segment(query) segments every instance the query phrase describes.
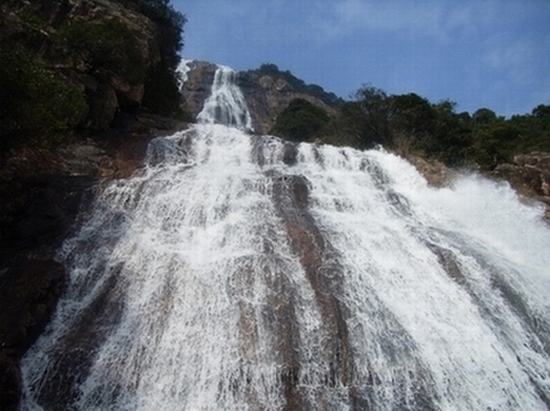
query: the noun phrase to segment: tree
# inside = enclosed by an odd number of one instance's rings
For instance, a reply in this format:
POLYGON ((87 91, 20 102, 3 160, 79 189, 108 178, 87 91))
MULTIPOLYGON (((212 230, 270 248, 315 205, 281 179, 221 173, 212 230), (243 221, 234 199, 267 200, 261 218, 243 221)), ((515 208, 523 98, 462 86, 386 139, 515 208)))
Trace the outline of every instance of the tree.
POLYGON ((278 115, 275 123, 271 131, 272 134, 283 137, 290 140, 297 141, 308 141, 317 136, 320 131, 330 120, 325 111, 306 100, 297 98, 291 101, 289 105, 278 115))
POLYGON ((493 122, 497 120, 497 116, 496 116, 495 112, 487 108, 479 108, 472 116, 472 124, 474 128, 486 126, 493 122))
POLYGON ((434 131, 435 116, 429 101, 413 93, 390 97, 389 112, 389 127, 391 135, 391 144, 396 148, 403 150, 407 150, 424 145, 434 131))
POLYGON ((390 112, 390 101, 386 93, 381 89, 370 86, 364 86, 355 94, 355 108, 362 117, 362 129, 360 137, 362 147, 371 147, 377 144, 386 144, 390 142, 389 120, 390 112))

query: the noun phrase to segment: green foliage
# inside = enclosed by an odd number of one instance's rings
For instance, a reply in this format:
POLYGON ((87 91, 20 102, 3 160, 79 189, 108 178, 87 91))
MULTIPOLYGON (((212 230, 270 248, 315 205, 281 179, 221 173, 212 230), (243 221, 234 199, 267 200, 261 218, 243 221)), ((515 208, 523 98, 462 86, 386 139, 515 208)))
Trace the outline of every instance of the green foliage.
POLYGON ((297 141, 307 141, 317 137, 322 128, 329 122, 329 118, 325 111, 304 99, 293 99, 290 103, 278 116, 274 125, 271 131, 272 134, 283 137, 290 140, 297 141))
POLYGON ((504 162, 510 162, 515 154, 515 146, 516 140, 519 136, 518 130, 511 124, 503 120, 495 119, 489 123, 480 127, 474 129, 473 139, 474 143, 473 159, 481 168, 489 170, 504 162))
POLYGON ((93 77, 90 87, 107 88, 115 76, 130 84, 146 84, 144 103, 152 112, 183 117, 175 70, 183 42, 182 34, 185 17, 171 7, 168 0, 118 0, 123 4, 146 15, 156 24, 159 47, 160 63, 147 70, 137 39, 137 33, 116 19, 107 18, 88 21, 67 21, 68 14, 74 5, 66 1, 53 1, 29 0, 24 2, 13 0, 3 0, 0 5, 0 129, 1 155, 11 148, 22 146, 51 146, 62 135, 76 126, 82 125, 92 110, 94 96, 77 85, 75 70, 93 77))
POLYGON ((125 25, 115 20, 103 20, 96 22, 73 21, 62 28, 58 33, 59 42, 66 57, 72 59, 74 65, 77 69, 99 77, 108 78, 113 74, 121 77, 134 84, 140 84, 145 79, 145 65, 134 35, 125 25))
POLYGON ((259 69, 251 71, 261 75, 269 75, 275 78, 279 78, 290 84, 296 92, 307 94, 317 98, 326 104, 332 107, 337 107, 344 103, 344 101, 333 93, 327 92, 320 86, 315 84, 307 84, 302 80, 297 78, 289 71, 280 71, 277 65, 270 63, 266 63, 261 65, 259 69))
MULTIPOLYGON (((390 140, 389 120, 390 116, 390 101, 385 93, 380 89, 369 86, 364 86, 357 91, 354 101, 348 102, 342 105, 340 112, 341 121, 337 121, 345 125, 347 132, 353 135, 347 138, 356 141, 356 147, 361 148, 370 148, 379 144, 388 144, 390 140)), ((341 135, 339 139, 347 139, 341 135)))
POLYGON ((7 149, 22 144, 32 135, 40 135, 43 140, 51 139, 55 134, 74 126, 85 118, 87 110, 84 94, 73 87, 57 74, 47 69, 45 64, 31 52, 21 45, 14 45, 10 43, 0 42, 0 59, 2 63, 0 67, 0 122, 3 148, 7 149))
POLYGON ((351 145, 358 148, 367 148, 380 144, 403 153, 411 153, 437 159, 451 166, 477 166, 485 170, 491 170, 500 163, 512 161, 515 154, 533 151, 550 151, 550 106, 540 105, 533 109, 530 115, 514 116, 508 120, 498 116, 489 108, 481 108, 471 116, 467 113, 455 113, 456 103, 447 100, 432 104, 427 100, 413 93, 401 95, 387 95, 383 90, 370 86, 363 86, 356 94, 355 99, 342 105, 338 116, 324 129, 330 134, 322 139, 326 142, 351 145))
POLYGON ((183 14, 175 10, 170 4, 170 0, 116 0, 127 7, 132 7, 152 20, 158 26, 159 44, 161 48, 161 58, 168 69, 175 69, 180 60, 179 53, 183 46, 183 28, 187 20, 183 14))
POLYGON ((521 152, 538 151, 543 151, 550 152, 550 106, 541 104, 534 108, 530 115, 519 115, 513 116, 508 122, 516 128, 519 134, 516 143, 518 148, 521 152))
POLYGON ((161 61, 157 66, 150 69, 146 72, 145 91, 143 99, 143 106, 156 113, 189 120, 191 116, 182 109, 182 99, 178 89, 178 79, 175 71, 180 59, 179 53, 183 46, 183 28, 186 22, 186 17, 171 6, 169 0, 117 0, 127 7, 132 7, 152 20, 157 26, 157 33, 161 61))

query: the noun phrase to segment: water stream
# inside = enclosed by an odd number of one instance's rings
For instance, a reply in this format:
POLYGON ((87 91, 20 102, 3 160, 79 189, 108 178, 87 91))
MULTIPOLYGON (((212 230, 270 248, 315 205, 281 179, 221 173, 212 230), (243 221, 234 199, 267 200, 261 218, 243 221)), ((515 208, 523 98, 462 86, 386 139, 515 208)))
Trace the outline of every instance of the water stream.
POLYGON ((101 192, 80 231, 65 242, 58 256, 70 269, 70 280, 51 325, 22 361, 25 392, 22 410, 549 410, 550 401, 550 230, 541 222, 541 209, 520 203, 511 188, 469 174, 458 178, 450 188, 432 189, 409 163, 383 151, 359 151, 348 148, 286 143, 275 137, 246 135, 250 116, 226 68, 221 68, 197 126, 168 137, 156 138, 149 146, 146 169, 131 179, 113 181, 101 192))

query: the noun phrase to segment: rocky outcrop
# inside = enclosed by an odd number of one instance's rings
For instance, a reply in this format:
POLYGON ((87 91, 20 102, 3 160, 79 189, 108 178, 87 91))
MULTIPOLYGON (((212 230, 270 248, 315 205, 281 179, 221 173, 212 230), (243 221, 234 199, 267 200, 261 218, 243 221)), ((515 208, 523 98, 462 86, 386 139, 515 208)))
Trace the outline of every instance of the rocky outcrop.
POLYGON ((324 110, 327 114, 332 115, 336 113, 335 109, 329 106, 319 99, 308 94, 297 92, 290 83, 281 78, 275 78, 269 75, 263 75, 253 72, 244 72, 239 77, 239 85, 247 102, 251 114, 254 131, 264 134, 269 132, 274 124, 277 117, 290 103, 293 100, 298 98, 306 100, 324 110))
POLYGON ((550 153, 536 152, 528 154, 515 155, 512 164, 502 164, 496 167, 492 174, 497 177, 503 178, 510 182, 511 186, 515 188, 519 193, 525 196, 542 202, 547 206, 546 213, 546 217, 550 220, 550 153))
POLYGON ((446 185, 449 181, 449 177, 450 171, 448 167, 440 161, 432 159, 425 159, 421 157, 410 154, 406 155, 400 154, 417 169, 419 173, 423 175, 427 182, 434 187, 441 187, 446 185))
POLYGON ((211 94, 211 89, 217 67, 215 64, 202 61, 194 61, 186 63, 189 69, 186 74, 188 79, 180 86, 180 91, 186 103, 186 108, 195 119, 202 109, 205 101, 211 94))
POLYGON ((21 386, 18 361, 38 337, 48 322, 63 288, 65 277, 64 267, 54 259, 54 251, 71 228, 85 197, 92 195, 93 179, 88 177, 77 177, 58 175, 37 176, 0 182, 0 187, 6 199, 1 208, 2 216, 0 223, 0 242, 2 246, 0 253, 0 403, 3 410, 15 410, 19 400, 21 386))

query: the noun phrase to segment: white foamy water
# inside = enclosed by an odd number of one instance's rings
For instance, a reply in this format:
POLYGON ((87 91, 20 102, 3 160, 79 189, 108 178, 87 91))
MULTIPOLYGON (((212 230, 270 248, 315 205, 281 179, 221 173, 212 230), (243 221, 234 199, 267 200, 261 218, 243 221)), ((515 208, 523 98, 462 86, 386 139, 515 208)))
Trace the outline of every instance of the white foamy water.
POLYGON ((222 124, 246 130, 252 130, 252 126, 251 117, 249 112, 243 95, 239 87, 235 85, 235 81, 238 74, 231 68, 224 66, 218 66, 212 86, 211 96, 204 102, 204 107, 197 117, 197 119, 200 123, 211 124, 222 124))
MULTIPOLYGON (((401 159, 385 152, 300 144, 296 148, 273 137, 248 135, 238 129, 215 124, 205 105, 202 125, 150 142, 146 170, 130 179, 114 181, 102 191, 82 228, 62 246, 59 257, 70 269, 69 283, 50 327, 23 359, 24 410, 547 410, 550 403, 550 309, 547 297, 550 287, 550 231, 541 220, 542 210, 520 203, 510 188, 471 175, 458 178, 450 188, 431 189, 413 167, 401 159)), ((241 127, 246 123, 229 120, 229 124, 241 127)))

